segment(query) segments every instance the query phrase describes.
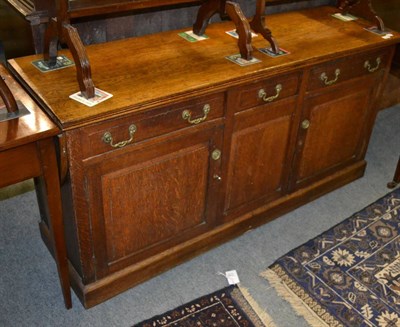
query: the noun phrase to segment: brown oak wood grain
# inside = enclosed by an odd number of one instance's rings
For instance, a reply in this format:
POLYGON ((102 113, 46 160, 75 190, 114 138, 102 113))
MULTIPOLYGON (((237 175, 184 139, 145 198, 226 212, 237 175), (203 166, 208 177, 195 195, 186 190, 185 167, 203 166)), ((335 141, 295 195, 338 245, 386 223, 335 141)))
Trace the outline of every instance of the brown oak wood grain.
MULTIPOLYGON (((255 51, 254 56, 263 62, 246 67, 239 67, 226 60, 225 56, 237 53, 236 41, 224 32, 235 27, 230 23, 213 24, 208 28, 209 40, 191 44, 178 36, 176 31, 88 46, 86 50, 91 64, 93 82, 99 88, 114 95, 111 99, 90 109, 68 97, 79 90, 74 66, 44 75, 31 65, 31 61, 41 57, 36 56, 13 59, 9 61, 16 74, 28 84, 44 107, 65 129, 120 115, 144 110, 164 104, 192 98, 210 91, 223 90, 235 85, 239 85, 257 77, 266 77, 296 67, 305 67, 340 55, 344 56, 360 50, 366 50, 397 43, 398 37, 397 32, 392 39, 386 40, 362 29, 370 24, 361 21, 346 23, 330 16, 337 10, 330 7, 320 7, 315 9, 271 15, 269 19, 269 25, 281 47, 291 52, 290 56, 271 58, 255 51), (303 36, 313 35, 312 39, 303 36), (140 52, 140 56, 131 55, 140 52)), ((265 47, 265 41, 256 38, 253 42, 254 47, 265 47)), ((67 50, 60 53, 72 57, 67 50)))
POLYGON ((68 253, 73 288, 86 308, 91 307, 167 269, 362 176, 366 165, 364 158, 376 114, 377 103, 388 75, 396 43, 400 42, 400 34, 394 33, 392 38, 384 39, 365 30, 369 23, 362 20, 343 22, 330 16, 337 11, 330 6, 299 11, 270 15, 267 22, 282 47, 291 53, 285 56, 271 58, 255 50, 266 47, 263 37, 253 39, 254 55, 261 63, 243 67, 229 61, 224 57, 237 53, 236 40, 224 33, 234 27, 230 22, 212 24, 207 28, 208 40, 190 44, 178 35, 180 30, 88 46, 86 50, 91 64, 93 81, 98 88, 114 95, 109 100, 90 108, 70 99, 69 95, 78 91, 75 67, 42 74, 31 63, 37 56, 18 58, 9 61, 13 71, 44 109, 62 129, 66 155, 63 159, 66 174, 62 188, 68 253))

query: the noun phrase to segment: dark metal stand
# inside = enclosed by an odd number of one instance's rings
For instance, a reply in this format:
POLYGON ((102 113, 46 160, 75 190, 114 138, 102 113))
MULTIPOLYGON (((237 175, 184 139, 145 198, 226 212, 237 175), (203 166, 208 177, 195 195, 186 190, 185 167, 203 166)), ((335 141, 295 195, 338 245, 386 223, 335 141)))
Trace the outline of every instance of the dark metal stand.
POLYGON ((202 4, 198 12, 197 18, 193 26, 193 32, 197 35, 203 35, 207 27, 212 16, 218 13, 222 16, 228 15, 228 16, 235 24, 239 39, 238 44, 242 58, 248 60, 252 60, 251 29, 257 33, 260 33, 271 45, 272 51, 278 54, 279 48, 276 41, 272 36, 272 32, 265 26, 265 0, 258 0, 257 3, 256 14, 251 22, 249 23, 238 4, 230 1, 222 0, 208 0, 202 4))
POLYGON ((349 13, 366 19, 376 24, 377 28, 381 31, 385 31, 384 21, 379 17, 375 11, 372 6, 371 0, 339 0, 338 4, 338 8, 345 14, 349 13))
POLYGON ((55 18, 54 18, 49 21, 44 40, 44 60, 50 68, 56 64, 58 49, 58 42, 60 41, 66 43, 74 59, 77 71, 77 78, 80 90, 83 96, 88 99, 95 97, 95 87, 91 77, 91 68, 84 45, 83 44, 76 29, 68 23, 58 23, 55 18))

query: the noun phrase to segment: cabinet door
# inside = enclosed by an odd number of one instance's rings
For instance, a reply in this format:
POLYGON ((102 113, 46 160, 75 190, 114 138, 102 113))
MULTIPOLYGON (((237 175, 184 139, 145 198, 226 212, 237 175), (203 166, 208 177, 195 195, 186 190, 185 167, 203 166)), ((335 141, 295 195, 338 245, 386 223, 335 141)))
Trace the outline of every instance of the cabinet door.
POLYGON ((305 99, 301 124, 299 129, 298 154, 296 165, 295 188, 299 188, 305 184, 313 182, 362 159, 366 148, 372 123, 372 113, 374 94, 373 86, 376 79, 370 78, 363 78, 344 83, 334 87, 329 87, 322 91, 308 94, 305 99))
POLYGON ((160 252, 211 229, 215 222, 216 194, 219 184, 217 176, 220 172, 220 159, 215 151, 222 145, 222 128, 215 128, 207 130, 198 130, 194 133, 186 133, 184 137, 166 138, 157 142, 153 140, 106 155, 102 158, 96 157, 86 167, 88 203, 93 205, 89 208, 93 233, 96 273, 96 278, 100 278, 160 252))
POLYGON ((291 128, 292 124, 292 116, 295 111, 295 98, 290 98, 281 101, 242 112, 236 114, 234 118, 234 130, 231 143, 226 196, 224 209, 225 215, 233 217, 265 204, 267 200, 279 197, 285 192, 288 174, 288 169, 291 128))

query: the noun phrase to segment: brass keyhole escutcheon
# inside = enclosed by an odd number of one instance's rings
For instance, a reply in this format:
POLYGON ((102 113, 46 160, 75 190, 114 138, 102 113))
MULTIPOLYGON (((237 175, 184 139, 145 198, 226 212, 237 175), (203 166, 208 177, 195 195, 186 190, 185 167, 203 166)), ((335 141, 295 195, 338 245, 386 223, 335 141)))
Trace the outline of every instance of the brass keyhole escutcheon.
POLYGON ((215 180, 220 181, 222 180, 221 176, 217 175, 219 174, 214 174, 213 177, 215 180))
POLYGON ((216 161, 220 159, 221 157, 221 151, 219 149, 215 149, 212 153, 212 159, 216 161))
POLYGON ((307 119, 306 119, 301 123, 301 127, 303 130, 307 130, 310 126, 310 121, 307 119))

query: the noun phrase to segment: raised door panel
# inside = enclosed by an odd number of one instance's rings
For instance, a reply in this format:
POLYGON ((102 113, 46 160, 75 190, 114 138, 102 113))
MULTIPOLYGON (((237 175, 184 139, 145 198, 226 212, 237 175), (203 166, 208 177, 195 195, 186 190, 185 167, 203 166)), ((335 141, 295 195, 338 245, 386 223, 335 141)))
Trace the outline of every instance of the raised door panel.
POLYGON ((199 145, 152 160, 137 164, 123 170, 102 175, 102 185, 106 233, 107 253, 110 261, 117 261, 129 255, 150 247, 188 230, 207 222, 204 213, 207 187, 208 153, 207 146, 199 145))
POLYGON ((190 134, 185 137, 155 144, 148 147, 130 151, 101 163, 97 163, 88 170, 88 191, 91 203, 97 203, 90 210, 94 232, 95 252, 97 267, 96 273, 99 278, 163 251, 204 232, 212 228, 215 221, 216 194, 219 183, 212 177, 219 173, 220 159, 214 160, 211 155, 212 150, 220 147, 222 140, 222 133, 220 128, 190 134))
POLYGON ((299 143, 300 153, 298 162, 296 182, 298 187, 304 183, 311 182, 323 177, 345 167, 350 164, 362 159, 362 153, 367 141, 369 126, 369 118, 371 113, 373 94, 373 85, 374 79, 364 78, 351 83, 344 84, 339 87, 334 87, 321 93, 315 93, 306 97, 304 105, 304 114, 300 130, 300 139, 299 143))
POLYGON ((295 106, 295 99, 289 99, 276 104, 267 105, 256 109, 237 114, 235 118, 235 125, 231 145, 225 206, 225 215, 248 211, 262 205, 269 199, 278 197, 282 194, 286 180, 288 164, 292 117, 295 106))

